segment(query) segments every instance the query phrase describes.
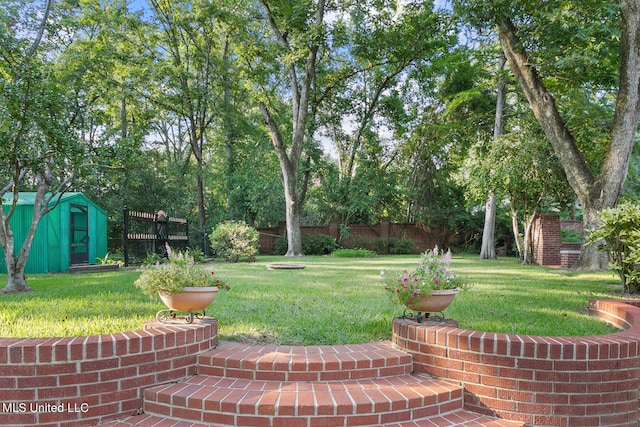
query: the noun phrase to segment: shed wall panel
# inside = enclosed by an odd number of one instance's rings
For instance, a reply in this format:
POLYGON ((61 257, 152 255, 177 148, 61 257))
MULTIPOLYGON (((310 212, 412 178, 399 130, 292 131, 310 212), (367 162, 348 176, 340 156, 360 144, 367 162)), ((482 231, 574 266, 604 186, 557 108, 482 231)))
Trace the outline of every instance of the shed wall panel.
MULTIPOLYGON (((89 235, 89 263, 96 263, 98 257, 104 257, 107 252, 107 217, 105 211, 80 193, 65 193, 55 208, 42 218, 36 230, 29 257, 25 269, 26 274, 68 271, 70 264, 70 248, 71 244, 70 227, 70 214, 71 204, 80 204, 88 207, 89 235)), ((16 244, 15 252, 17 255, 30 227, 33 211, 33 193, 22 193, 11 222, 16 244)), ((0 248, 0 273, 7 273, 4 257, 0 248)), ((3 208, 7 213, 11 205, 4 204, 3 208)))

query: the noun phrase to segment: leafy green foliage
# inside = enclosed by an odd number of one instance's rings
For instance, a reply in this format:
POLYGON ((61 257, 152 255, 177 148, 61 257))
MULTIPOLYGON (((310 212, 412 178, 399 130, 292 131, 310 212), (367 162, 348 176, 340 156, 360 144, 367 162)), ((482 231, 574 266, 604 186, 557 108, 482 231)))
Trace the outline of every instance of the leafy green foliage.
POLYGON ((610 266, 619 275, 625 291, 634 294, 640 292, 640 204, 625 203, 613 208, 604 210, 600 213, 601 225, 596 229, 590 231, 588 240, 591 244, 599 243, 598 248, 608 254, 611 260, 610 266))
POLYGON ((248 225, 243 221, 226 221, 218 225, 209 236, 211 244, 211 250, 214 256, 222 258, 228 262, 238 262, 241 257, 245 257, 253 261, 258 252, 258 246, 259 234, 256 229, 248 225))
POLYGON ((388 242, 389 244, 389 253, 394 254, 409 254, 414 253, 415 244, 412 239, 405 237, 399 238, 390 238, 388 242))
POLYGON ((101 265, 119 265, 117 266, 122 267, 124 266, 124 262, 121 258, 120 260, 119 254, 115 256, 111 254, 108 252, 103 258, 99 257, 96 258, 97 262, 101 265), (115 257, 118 256, 118 258, 115 257))
POLYGON ((151 266, 159 264, 168 262, 167 258, 161 254, 155 253, 151 253, 146 256, 142 262, 142 265, 147 266, 151 266))
POLYGON ((637 138, 633 148, 630 160, 627 179, 626 180, 622 191, 621 198, 624 200, 632 202, 637 201, 640 197, 640 144, 637 138))
POLYGON ((359 248, 342 248, 336 250, 331 253, 331 256, 335 257, 344 258, 361 258, 374 257, 378 255, 375 252, 367 249, 359 248))
POLYGON ((580 243, 582 240, 582 233, 575 230, 575 229, 571 227, 561 228, 561 234, 562 242, 573 243, 580 243))
POLYGON ((302 241, 303 253, 311 255, 326 255, 330 254, 341 247, 334 238, 328 235, 322 234, 308 234, 302 236, 302 241))
POLYGON ((574 200, 565 176, 563 168, 540 129, 538 124, 533 121, 530 114, 523 114, 519 120, 512 120, 510 132, 505 132, 499 140, 487 143, 487 147, 476 146, 466 161, 468 176, 467 185, 469 197, 474 197, 478 200, 484 200, 489 191, 508 197, 512 206, 523 216, 531 216, 540 205, 551 202, 574 200))
POLYGON ((398 274, 386 274, 383 270, 381 273, 385 291, 390 295, 393 302, 400 305, 411 305, 415 300, 421 296, 429 296, 433 290, 450 290, 469 287, 464 280, 454 274, 451 265, 452 255, 450 251, 443 253, 436 246, 433 250, 429 250, 422 254, 418 266, 412 269, 404 271, 398 274))
POLYGON ((229 289, 228 285, 217 277, 214 272, 205 270, 201 264, 196 264, 188 252, 170 252, 168 262, 152 265, 147 265, 142 268, 142 273, 139 278, 135 281, 135 285, 146 294, 153 296, 159 293, 171 295, 181 293, 185 287, 217 287, 220 289, 229 289))

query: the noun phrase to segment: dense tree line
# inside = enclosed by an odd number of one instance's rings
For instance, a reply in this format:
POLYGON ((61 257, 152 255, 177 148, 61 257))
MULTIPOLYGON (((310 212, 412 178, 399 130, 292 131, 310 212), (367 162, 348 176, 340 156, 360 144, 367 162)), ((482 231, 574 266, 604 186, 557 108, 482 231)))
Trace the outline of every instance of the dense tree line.
MULTIPOLYGON (((551 210, 570 213, 578 202, 588 227, 595 224, 597 211, 616 204, 631 161, 626 197, 636 198, 638 161, 631 151, 638 121, 639 26, 636 1, 533 2, 455 0, 453 10, 438 8, 431 2, 296 0, 151 0, 147 2, 120 0, 5 0, 0 7, 0 83, 2 87, 0 134, 0 197, 23 191, 42 192, 41 214, 48 198, 67 190, 82 191, 109 211, 112 230, 116 230, 123 206, 144 211, 164 210, 190 219, 194 232, 202 237, 223 219, 242 219, 255 226, 268 226, 287 219, 289 255, 301 255, 299 224, 340 223, 373 223, 383 218, 447 229, 460 235, 461 247, 479 250, 488 195, 495 199, 497 230, 492 240, 527 257, 527 231, 536 212, 551 210), (496 104, 503 97, 500 132, 496 133, 496 104)), ((13 253, 8 211, 0 215, 2 248, 13 253)), ((600 266, 598 255, 586 250, 583 266, 600 266)), ((24 260, 4 258, 18 269, 24 260)), ((16 289, 27 286, 18 276, 16 289)))

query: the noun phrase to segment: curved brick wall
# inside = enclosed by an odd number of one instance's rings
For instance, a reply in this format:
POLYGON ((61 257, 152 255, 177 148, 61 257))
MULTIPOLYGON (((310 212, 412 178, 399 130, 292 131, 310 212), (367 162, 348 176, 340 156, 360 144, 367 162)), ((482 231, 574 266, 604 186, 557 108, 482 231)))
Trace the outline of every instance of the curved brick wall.
POLYGON ((191 324, 162 325, 153 321, 146 324, 144 330, 108 335, 69 338, 15 339, 0 338, 0 426, 84 426, 95 425, 102 421, 137 413, 142 406, 142 389, 149 386, 176 380, 195 374, 197 354, 212 348, 217 344, 217 322, 213 319, 207 319, 191 324))
POLYGON ((592 315, 602 318, 624 330, 608 335, 584 337, 544 337, 480 332, 441 325, 427 324, 404 319, 393 319, 393 343, 414 356, 414 371, 426 373, 463 385, 465 405, 467 409, 539 426, 638 426, 640 373, 640 301, 591 301, 589 309, 592 315))

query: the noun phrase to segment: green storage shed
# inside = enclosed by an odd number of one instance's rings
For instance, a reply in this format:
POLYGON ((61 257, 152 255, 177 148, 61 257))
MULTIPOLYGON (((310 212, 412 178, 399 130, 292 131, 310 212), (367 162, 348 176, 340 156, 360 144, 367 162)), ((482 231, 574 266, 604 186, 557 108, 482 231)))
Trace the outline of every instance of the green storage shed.
MULTIPOLYGON (((63 193, 58 204, 49 213, 42 217, 36 231, 28 260, 25 269, 25 273, 36 273, 67 272, 72 265, 95 264, 98 258, 106 257, 107 249, 107 217, 106 212, 81 193, 75 192, 63 193)), ((14 233, 16 255, 19 250, 29 229, 33 215, 35 193, 21 191, 14 215, 10 220, 10 224, 14 233)), ((13 198, 9 193, 3 200, 3 208, 7 213, 13 198)), ((0 260, 0 272, 6 273, 6 264, 3 256, 0 260)), ((54 206, 56 198, 49 206, 54 206)))

